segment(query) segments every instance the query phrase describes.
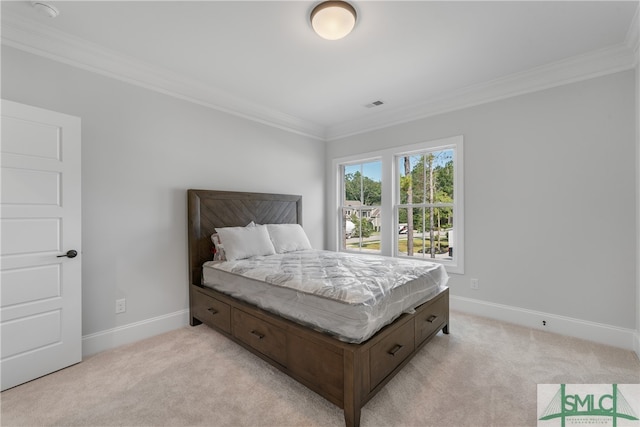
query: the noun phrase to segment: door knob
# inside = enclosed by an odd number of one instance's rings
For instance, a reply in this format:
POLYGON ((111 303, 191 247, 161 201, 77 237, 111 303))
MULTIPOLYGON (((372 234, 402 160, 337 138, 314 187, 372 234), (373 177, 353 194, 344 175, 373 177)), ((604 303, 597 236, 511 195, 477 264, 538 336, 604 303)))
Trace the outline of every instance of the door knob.
POLYGON ((73 258, 77 256, 78 254, 76 250, 70 250, 65 253, 67 254, 61 255, 56 256, 59 257, 64 257, 73 258))

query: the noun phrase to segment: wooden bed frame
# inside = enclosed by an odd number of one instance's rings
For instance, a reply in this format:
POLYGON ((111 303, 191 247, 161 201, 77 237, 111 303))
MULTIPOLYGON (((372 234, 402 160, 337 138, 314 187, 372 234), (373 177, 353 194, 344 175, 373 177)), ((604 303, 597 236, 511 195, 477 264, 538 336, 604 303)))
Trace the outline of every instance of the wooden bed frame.
POLYGON ((212 246, 210 237, 216 227, 243 226, 252 221, 260 224, 277 223, 302 223, 302 196, 272 194, 202 190, 188 190, 188 231, 190 290, 190 322, 192 326, 204 323, 231 339, 344 410, 346 426, 359 426, 362 406, 368 401, 407 364, 413 355, 441 330, 447 335, 449 319, 449 294, 447 289, 416 309, 414 314, 404 314, 362 344, 350 344, 298 324, 202 285, 202 264, 212 259, 212 246))

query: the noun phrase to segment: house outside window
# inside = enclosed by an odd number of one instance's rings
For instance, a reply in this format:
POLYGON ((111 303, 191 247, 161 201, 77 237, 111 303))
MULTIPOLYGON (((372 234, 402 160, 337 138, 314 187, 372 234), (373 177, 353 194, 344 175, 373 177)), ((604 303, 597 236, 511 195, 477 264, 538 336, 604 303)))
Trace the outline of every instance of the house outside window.
POLYGON ((366 161, 368 162, 344 164, 340 165, 341 196, 341 205, 339 210, 341 233, 341 239, 340 250, 347 251, 380 253, 381 210, 380 209, 382 184, 381 180, 382 164, 380 160, 366 161))

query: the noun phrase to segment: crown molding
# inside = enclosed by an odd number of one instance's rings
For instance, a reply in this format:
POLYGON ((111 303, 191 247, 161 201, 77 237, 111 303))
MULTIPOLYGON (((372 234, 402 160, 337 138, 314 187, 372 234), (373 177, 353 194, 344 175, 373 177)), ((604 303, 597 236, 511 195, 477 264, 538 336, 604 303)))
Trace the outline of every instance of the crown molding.
POLYGON ((411 106, 390 110, 329 128, 326 134, 327 141, 332 141, 348 137, 422 119, 441 114, 538 91, 635 68, 637 56, 628 45, 619 45, 566 59, 523 72, 513 74, 484 83, 470 86, 453 92, 448 92, 432 97, 429 101, 411 106))
POLYGON ((427 102, 371 114, 366 117, 326 128, 322 126, 248 101, 216 88, 167 70, 163 70, 52 28, 10 13, 2 12, 2 44, 164 94, 269 126, 322 141, 332 141, 453 111, 634 68, 638 63, 638 46, 640 40, 637 9, 624 42, 618 45, 570 58, 484 83, 470 86, 453 92, 443 93, 430 98, 427 102))
POLYGON ((223 112, 304 136, 324 141, 325 127, 248 101, 216 88, 211 87, 193 79, 189 79, 170 71, 150 66, 143 62, 115 52, 98 45, 10 13, 2 12, 2 44, 63 63, 135 85, 223 112))

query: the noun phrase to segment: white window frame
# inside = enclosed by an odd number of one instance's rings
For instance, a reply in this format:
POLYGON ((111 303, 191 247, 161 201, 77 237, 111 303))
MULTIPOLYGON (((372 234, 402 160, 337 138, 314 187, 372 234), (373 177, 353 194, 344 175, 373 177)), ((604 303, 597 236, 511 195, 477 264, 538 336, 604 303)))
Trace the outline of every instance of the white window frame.
MULTIPOLYGON (((340 233, 344 233, 340 219, 342 198, 341 166, 348 164, 364 163, 376 160, 382 161, 381 226, 381 254, 388 256, 397 256, 397 229, 398 219, 397 206, 400 200, 398 180, 400 175, 398 169, 397 156, 423 152, 427 150, 436 151, 440 148, 454 148, 454 213, 453 217, 454 237, 453 245, 454 249, 452 261, 424 258, 425 261, 443 263, 448 273, 464 274, 464 150, 464 139, 462 135, 452 137, 395 147, 373 152, 359 154, 338 158, 332 160, 332 173, 329 184, 334 194, 329 200, 329 208, 331 215, 328 222, 328 226, 335 231, 329 241, 329 249, 341 251, 341 242, 340 233)), ((411 258, 419 261, 423 258, 411 258)), ((363 254, 367 252, 357 252, 363 254)))

